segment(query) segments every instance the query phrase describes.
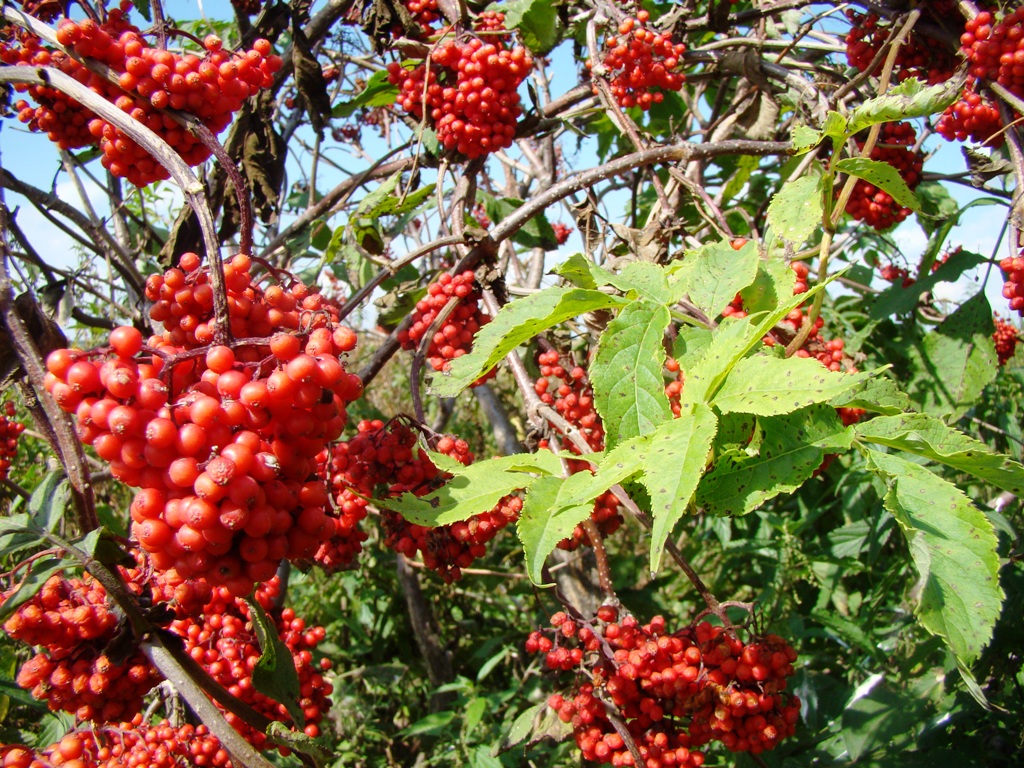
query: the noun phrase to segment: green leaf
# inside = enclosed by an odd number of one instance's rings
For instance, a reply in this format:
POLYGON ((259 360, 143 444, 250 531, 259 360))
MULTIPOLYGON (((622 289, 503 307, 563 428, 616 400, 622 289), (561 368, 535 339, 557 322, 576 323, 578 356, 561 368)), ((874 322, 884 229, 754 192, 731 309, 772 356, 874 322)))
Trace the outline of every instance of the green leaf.
POLYGON ((488 709, 488 702, 486 698, 478 697, 471 700, 466 706, 464 710, 463 733, 464 738, 473 732, 482 720, 488 709))
POLYGON ((309 737, 303 732, 290 729, 286 724, 275 720, 268 725, 266 735, 271 743, 289 748, 294 751, 311 757, 314 767, 321 768, 329 763, 334 754, 323 734, 315 738, 309 737))
POLYGON ((595 289, 600 285, 595 276, 595 270, 605 271, 593 263, 582 254, 576 253, 554 268, 552 272, 577 287, 588 289, 595 289))
POLYGON ((711 447, 717 428, 717 419, 713 411, 704 404, 696 404, 693 410, 663 424, 652 436, 640 480, 650 495, 653 520, 650 569, 652 574, 658 571, 665 544, 675 525, 687 510, 706 467, 711 447))
POLYGON ((787 182, 773 198, 768 208, 767 215, 769 225, 776 234, 798 247, 821 225, 823 212, 821 179, 816 176, 803 176, 793 181, 787 182))
POLYGON ((896 169, 890 164, 861 157, 841 159, 835 166, 839 172, 846 173, 864 180, 888 194, 898 205, 916 211, 920 211, 922 206, 896 169))
POLYGON ((777 248, 772 250, 776 255, 759 261, 757 274, 753 282, 740 292, 744 305, 749 313, 753 314, 764 311, 774 310, 783 299, 794 295, 793 290, 796 279, 795 274, 777 248))
POLYGON ((400 215, 416 209, 434 194, 436 184, 432 182, 412 191, 397 196, 395 192, 402 176, 402 172, 396 172, 361 200, 350 220, 354 223, 361 219, 367 219, 365 226, 376 226, 376 219, 386 215, 400 215))
POLYGON ((552 271, 579 287, 591 289, 607 285, 618 288, 630 298, 642 297, 661 303, 673 303, 681 297, 680 287, 676 284, 670 285, 665 268, 650 262, 637 261, 627 263, 619 273, 612 273, 595 264, 580 254, 575 254, 552 271))
POLYGON ((332 229, 322 220, 317 220, 310 228, 310 243, 311 247, 319 251, 325 251, 332 239, 333 235, 332 229))
POLYGON ((507 28, 519 30, 526 46, 535 53, 544 54, 550 51, 559 39, 560 27, 556 5, 548 0, 511 0, 503 8, 507 28))
POLYGON ((673 417, 665 391, 662 370, 665 354, 662 339, 671 319, 670 311, 663 305, 640 299, 628 304, 602 333, 590 375, 594 391, 594 404, 603 421, 607 446, 612 447, 623 440, 652 432, 661 423, 673 417))
POLYGON ((578 472, 565 479, 556 497, 555 503, 559 508, 591 502, 607 490, 643 470, 652 435, 648 434, 625 441, 606 453, 589 455, 587 459, 597 464, 593 475, 589 472, 578 472))
POLYGON ((847 118, 835 111, 829 111, 826 116, 826 120, 821 129, 821 133, 831 138, 835 147, 841 147, 845 142, 847 137, 855 132, 849 130, 847 118))
POLYGON ((740 360, 731 371, 711 402, 721 413, 739 412, 765 416, 785 414, 815 403, 825 402, 854 388, 878 373, 876 372, 852 373, 832 372, 815 359, 798 357, 780 358, 765 354, 757 354, 740 360))
POLYGON ((936 230, 939 223, 958 217, 960 209, 956 201, 952 196, 945 184, 928 180, 918 185, 914 192, 921 204, 921 210, 918 214, 918 220, 925 233, 930 235, 936 230))
POLYGON ((890 415, 903 413, 911 408, 910 399, 906 393, 899 389, 898 385, 890 378, 875 375, 863 382, 856 389, 842 394, 829 401, 830 406, 837 407, 861 408, 876 413, 890 415))
POLYGON ((647 298, 653 301, 667 304, 678 300, 682 294, 680 286, 670 286, 665 268, 651 262, 635 261, 626 264, 618 274, 609 274, 608 284, 612 285, 627 293, 630 298, 637 296, 647 298))
POLYGON ((253 625, 261 653, 252 671, 252 682, 255 689, 259 692, 284 706, 298 728, 303 728, 305 724, 303 711, 298 703, 301 693, 299 680, 291 652, 280 636, 274 623, 255 599, 249 597, 245 600, 249 607, 253 625))
POLYGON ((27 512, 32 523, 36 525, 43 531, 53 533, 57 531, 63 518, 69 498, 69 486, 63 472, 52 472, 47 474, 33 492, 27 504, 27 512))
POLYGON ((713 515, 742 515, 754 510, 766 501, 782 493, 790 493, 801 486, 821 464, 827 452, 847 449, 851 443, 853 435, 844 428, 833 408, 825 405, 815 405, 787 415, 758 418, 758 425, 764 435, 755 454, 751 456, 746 450, 734 449, 720 455, 697 489, 697 503, 713 515))
POLYGON ((51 576, 74 566, 69 561, 54 557, 49 557, 31 561, 27 568, 22 581, 14 592, 8 596, 0 606, 0 624, 4 621, 22 605, 31 600, 40 590, 51 576))
POLYGON ((351 100, 337 104, 332 108, 332 117, 339 118, 347 118, 354 114, 358 109, 387 106, 395 103, 399 93, 398 87, 388 82, 388 74, 386 70, 381 70, 376 72, 371 76, 363 90, 351 100))
POLYGON ((794 155, 802 155, 814 148, 822 139, 822 133, 804 125, 795 125, 791 131, 792 151, 794 155))
POLYGON ((921 117, 941 112, 959 99, 964 78, 962 74, 935 86, 926 86, 916 79, 909 79, 882 95, 868 100, 853 110, 848 123, 848 134, 852 135, 876 124, 921 117))
MULTIPOLYGON (((522 225, 511 238, 515 243, 526 248, 541 248, 545 250, 554 250, 558 248, 558 243, 553 230, 543 213, 534 216, 522 225)), ((484 194, 479 196, 490 219, 496 224, 513 213, 523 205, 523 201, 515 198, 497 198, 484 194)))
POLYGON ((33 745, 38 750, 43 750, 58 742, 75 727, 75 720, 73 716, 64 712, 49 712, 41 718, 33 745))
POLYGON ((861 757, 876 750, 886 750, 894 740, 910 738, 910 734, 925 720, 925 710, 926 701, 908 694, 895 692, 879 676, 868 680, 859 690, 863 694, 856 696, 842 714, 842 737, 852 763, 857 763, 861 757))
POLYGON ((748 241, 738 252, 725 240, 707 243, 697 250, 687 251, 681 267, 674 273, 691 301, 709 317, 718 317, 739 292, 753 283, 757 275, 759 260, 758 250, 754 241, 748 241))
POLYGON ((705 347, 700 357, 685 367, 686 381, 682 395, 684 404, 709 401, 717 391, 733 366, 761 341, 770 330, 795 307, 810 299, 842 273, 837 273, 804 293, 788 297, 773 311, 738 319, 727 318, 715 329, 710 343, 705 347))
POLYGON ((519 714, 504 737, 492 747, 491 754, 496 755, 506 752, 517 744, 524 743, 524 747, 529 747, 547 738, 558 742, 563 740, 572 732, 572 726, 560 720, 556 711, 550 708, 545 701, 528 708, 519 714))
POLYGON ((414 524, 432 527, 458 522, 494 508, 500 499, 514 491, 530 487, 537 480, 531 473, 549 475, 561 473, 561 464, 557 457, 546 450, 534 454, 519 454, 495 458, 465 466, 448 465, 440 468, 454 475, 442 487, 422 497, 408 492, 395 499, 374 499, 377 505, 397 512, 414 524))
POLYGON ((451 710, 429 714, 407 727, 399 731, 396 735, 406 737, 418 735, 437 734, 441 732, 445 729, 455 720, 456 712, 451 710))
POLYGON ((862 627, 854 621, 842 617, 830 611, 816 611, 811 611, 811 618, 830 630, 842 641, 860 648, 868 653, 880 664, 885 664, 887 660, 887 655, 862 627))
POLYGON ((527 492, 517 526, 517 533, 523 545, 528 574, 533 584, 542 585, 544 562, 560 541, 570 536, 577 525, 587 519, 593 513, 593 502, 559 508, 555 503, 563 479, 556 477, 544 477, 535 481, 527 492))
POLYGON ((962 273, 985 262, 986 258, 977 254, 961 250, 953 255, 934 272, 929 272, 918 279, 910 286, 895 284, 885 290, 876 297, 870 311, 870 317, 874 319, 883 319, 894 314, 905 314, 915 309, 922 294, 933 290, 936 285, 943 282, 954 282, 959 279, 962 273))
POLYGON ((959 471, 971 474, 1001 489, 1019 496, 1024 496, 1024 466, 1003 455, 995 453, 985 444, 947 425, 937 418, 924 414, 903 414, 876 418, 854 426, 855 435, 862 440, 909 452, 947 465, 959 471))
POLYGON ((559 323, 587 312, 624 305, 626 300, 594 290, 554 287, 509 303, 501 309, 496 317, 479 331, 475 338, 471 352, 452 361, 449 372, 427 376, 432 393, 442 397, 454 397, 492 368, 516 347, 559 323))
POLYGON ((976 402, 984 389, 995 377, 998 370, 993 339, 992 311, 983 292, 979 292, 950 315, 926 337, 920 347, 908 350, 913 366, 922 373, 908 384, 908 392, 921 406, 922 410, 948 420, 958 418, 976 402))
POLYGON ((377 207, 381 205, 387 205, 387 201, 391 198, 402 176, 402 172, 398 171, 383 181, 360 201, 351 217, 353 221, 361 217, 373 218, 377 207))
POLYGON ((868 450, 869 468, 880 474, 889 487, 884 499, 885 507, 892 513, 907 539, 911 556, 920 575, 920 601, 917 611, 918 620, 929 632, 943 638, 958 659, 966 665, 976 660, 991 637, 993 628, 1000 613, 1004 596, 999 584, 999 561, 996 536, 990 521, 959 489, 918 465, 896 456, 868 450))

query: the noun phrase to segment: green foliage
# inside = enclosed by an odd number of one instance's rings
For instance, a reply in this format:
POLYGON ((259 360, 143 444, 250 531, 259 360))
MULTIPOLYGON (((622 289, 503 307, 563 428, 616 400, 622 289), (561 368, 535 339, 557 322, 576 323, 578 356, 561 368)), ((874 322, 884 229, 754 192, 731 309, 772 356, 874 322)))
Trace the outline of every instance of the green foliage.
POLYGON ((664 305, 641 299, 628 304, 603 332, 598 347, 591 378, 595 391, 595 406, 604 423, 606 445, 611 447, 628 438, 648 434, 672 416, 662 380, 662 370, 664 358, 663 337, 671 319, 669 311, 664 305))
POLYGON ((890 490, 884 497, 886 507, 895 517, 906 537, 921 580, 918 618, 929 631, 943 638, 962 663, 968 665, 974 662, 990 639, 993 627, 1002 607, 1003 594, 998 581, 999 560, 996 550, 996 536, 990 522, 959 490, 918 465, 894 456, 871 451, 868 464, 886 478, 890 490))

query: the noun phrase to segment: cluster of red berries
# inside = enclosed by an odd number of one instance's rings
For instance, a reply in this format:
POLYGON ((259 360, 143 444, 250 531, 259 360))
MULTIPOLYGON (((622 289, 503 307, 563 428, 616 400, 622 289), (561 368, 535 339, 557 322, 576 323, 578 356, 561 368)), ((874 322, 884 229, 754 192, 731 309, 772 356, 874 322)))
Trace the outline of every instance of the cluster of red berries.
MULTIPOLYGON (((476 287, 474 273, 468 270, 458 275, 443 274, 427 287, 427 294, 417 303, 410 327, 399 332, 398 339, 404 349, 413 350, 417 349, 423 337, 431 328, 440 315, 451 305, 446 316, 434 331, 425 357, 435 371, 446 371, 450 366, 450 361, 469 352, 475 335, 491 318, 480 309, 481 291, 476 287)), ((474 383, 479 384, 496 375, 495 369, 474 383)))
POLYGON ((109 348, 90 351, 59 349, 47 358, 46 388, 64 410, 77 414, 79 436, 110 464, 112 474, 126 484, 140 488, 131 506, 132 531, 157 571, 176 570, 182 578, 203 577, 240 596, 274 575, 281 559, 308 559, 334 532, 334 521, 326 512, 329 502, 325 472, 328 445, 342 435, 347 416, 345 407, 362 393, 360 378, 347 372, 340 356, 355 348, 355 332, 337 323, 338 308, 299 282, 260 288, 253 280, 250 257, 238 254, 223 267, 233 345, 209 345, 214 335, 213 288, 196 254, 181 257, 180 267, 148 278, 145 296, 154 303, 150 317, 164 325, 164 333, 151 337, 144 351, 142 335, 134 328, 120 327, 111 332, 109 348))
POLYGON ((971 141, 998 148, 1003 142, 1001 114, 993 101, 977 92, 975 82, 969 80, 964 89, 959 100, 947 108, 936 123, 936 131, 949 141, 971 141))
POLYGON ((999 263, 1004 276, 1004 285, 1002 291, 1003 296, 1008 299, 1010 311, 1016 311, 1024 317, 1024 252, 1016 257, 1007 257, 999 263))
POLYGON ((1012 324, 1002 319, 997 313, 994 318, 995 328, 993 337, 999 365, 1003 366, 1013 357, 1020 338, 1020 330, 1012 324))
MULTIPOLYGON (((233 597, 224 587, 210 588, 200 582, 183 582, 175 591, 183 597, 177 605, 179 617, 170 624, 169 629, 184 639, 186 651, 225 689, 268 718, 292 725, 292 718, 284 704, 273 700, 256 690, 252 681, 252 674, 261 652, 248 606, 243 600, 233 597), (205 599, 206 603, 195 614, 195 605, 205 599)), ((305 735, 315 738, 320 732, 319 724, 330 705, 331 684, 325 681, 324 673, 332 667, 327 657, 315 663, 313 654, 325 635, 324 627, 311 627, 290 608, 276 609, 274 605, 280 595, 280 580, 276 577, 258 587, 255 597, 274 622, 280 639, 290 651, 299 682, 300 697, 297 703, 303 714, 305 735)), ((224 713, 227 721, 258 749, 266 746, 267 735, 254 729, 232 713, 224 713)))
POLYGON ((1024 6, 1007 14, 997 23, 992 11, 983 10, 967 22, 961 38, 961 52, 967 59, 970 65, 968 81, 961 99, 946 110, 935 127, 939 133, 949 140, 971 140, 998 147, 1003 143, 1001 115, 993 102, 979 93, 979 82, 986 80, 997 82, 1018 97, 1024 97, 1024 6))
MULTIPOLYGON (((162 110, 169 108, 193 112, 214 134, 224 130, 244 100, 271 83, 282 62, 266 39, 256 40, 251 50, 237 54, 223 50, 220 38, 212 34, 205 39, 206 56, 182 55, 163 49, 150 47, 139 29, 126 20, 127 3, 119 9, 111 9, 101 24, 89 19, 80 22, 66 19, 57 26, 57 40, 63 47, 107 65, 118 77, 117 85, 94 73, 63 52, 45 47, 40 40, 26 31, 0 46, 0 58, 4 63, 55 67, 76 79, 166 140, 190 166, 199 164, 210 156, 210 150, 162 110)), ((170 177, 167 171, 124 133, 56 89, 47 86, 19 85, 40 106, 32 107, 24 101, 18 102, 19 118, 33 130, 44 132, 64 150, 95 144, 101 151, 104 168, 140 187, 170 177)))
MULTIPOLYGON (((954 52, 941 42, 921 33, 915 28, 906 43, 900 47, 896 55, 893 76, 898 83, 910 78, 922 79, 931 85, 947 81, 957 68, 957 60, 954 52)), ((846 38, 846 54, 849 65, 865 73, 878 52, 889 37, 891 27, 879 24, 879 16, 874 13, 860 14, 852 10, 847 10, 846 15, 852 26, 846 38)), ((934 1, 922 7, 925 11, 936 18, 947 18, 956 11, 951 2, 934 1)), ((872 75, 879 75, 883 66, 880 61, 872 75)))
MULTIPOLYGON (((337 444, 332 456, 331 472, 336 504, 340 509, 349 504, 356 520, 365 515, 365 501, 359 497, 384 496, 394 497, 406 492, 422 495, 444 484, 449 476, 439 470, 417 444, 417 433, 404 421, 395 419, 385 423, 379 420, 361 422, 354 438, 337 444)), ((476 515, 465 521, 429 528, 409 522, 396 512, 385 510, 380 516, 386 546, 411 558, 421 553, 425 566, 438 573, 448 584, 462 577, 461 571, 486 553, 486 544, 503 528, 517 520, 522 507, 521 498, 507 495, 491 510, 476 515)), ((436 441, 435 450, 467 465, 474 459, 465 440, 443 435, 436 441)))
POLYGON ((674 417, 678 418, 681 414, 681 395, 685 381, 685 376, 678 361, 672 357, 668 357, 665 362, 665 367, 671 379, 665 387, 665 393, 669 401, 670 407, 674 417))
MULTIPOLYGON (((916 139, 916 132, 910 123, 896 122, 882 124, 878 140, 870 155, 871 160, 887 163, 897 170, 911 191, 920 184, 923 165, 923 156, 912 149, 916 139)), ((845 210, 854 219, 863 221, 876 230, 884 230, 905 219, 912 210, 898 205, 889 194, 862 179, 858 179, 845 210)), ((863 148, 864 140, 858 140, 858 146, 863 148)))
POLYGON ((577 681, 571 696, 552 695, 548 702, 563 722, 572 724, 576 741, 586 759, 614 765, 633 765, 633 758, 621 735, 612 725, 606 704, 614 706, 648 767, 703 765, 704 755, 693 748, 718 740, 730 751, 757 753, 773 749, 785 738, 793 735, 799 716, 800 700, 785 691, 797 654, 782 638, 770 634, 745 643, 734 633, 705 622, 673 633, 667 631, 664 619, 658 615, 642 627, 631 615, 620 620, 616 608, 603 606, 594 621, 572 618, 560 612, 551 617, 552 631, 531 633, 526 642, 526 652, 542 654, 548 670, 577 673, 577 681))
POLYGON ((879 268, 879 274, 882 279, 893 283, 900 282, 904 288, 910 286, 914 281, 909 275, 909 271, 904 267, 897 267, 895 264, 889 263, 879 268))
MULTIPOLYGON (((535 392, 542 402, 553 407, 566 421, 575 426, 593 451, 604 450, 604 433, 603 424, 594 406, 593 391, 584 368, 577 365, 564 366, 558 350, 551 349, 538 354, 537 360, 541 375, 534 383, 535 392)), ((617 499, 612 493, 606 492, 596 499, 591 518, 597 525, 602 535, 610 535, 619 529, 623 522, 617 499)), ((558 547, 572 551, 582 544, 590 546, 590 538, 581 526, 576 526, 571 536, 559 542, 558 547)), ((569 467, 574 472, 589 471, 588 462, 569 460, 569 467)), ((579 450, 570 440, 564 440, 564 448, 579 455, 579 450)), ((539 447, 548 448, 548 440, 540 440, 539 447)))
POLYGON ((176 727, 165 720, 155 725, 145 723, 141 714, 137 714, 131 721, 103 727, 90 727, 68 733, 56 743, 37 753, 23 746, 0 745, 3 768, 123 768, 128 765, 143 768, 180 768, 184 766, 200 766, 204 768, 231 768, 232 763, 227 752, 205 725, 193 726, 188 724, 176 727))
POLYGON ((556 241, 560 245, 564 245, 568 239, 573 230, 572 227, 560 222, 554 222, 552 226, 556 241))
POLYGON ((23 424, 13 419, 16 413, 16 408, 13 402, 8 401, 4 405, 4 414, 0 414, 0 480, 6 480, 13 459, 17 451, 18 441, 25 428, 23 424))
POLYGON ((973 78, 995 81, 1018 95, 1024 95, 1024 7, 1019 7, 997 22, 992 12, 984 10, 966 22, 964 31, 961 37, 961 51, 966 57, 970 65, 969 73, 973 78))
POLYGON ((402 3, 409 12, 414 22, 420 25, 422 35, 429 36, 433 31, 432 24, 442 18, 439 8, 437 0, 402 0, 402 3))
MULTIPOLYGON (((619 36, 610 36, 605 40, 606 50, 603 65, 612 76, 609 85, 610 90, 619 105, 624 108, 639 107, 645 110, 664 100, 664 91, 679 92, 685 80, 684 74, 676 71, 686 50, 685 44, 673 42, 671 34, 657 33, 647 27, 650 17, 646 10, 641 10, 635 18, 629 16, 618 27, 619 36)), ((593 69, 593 62, 588 59, 586 63, 588 69, 593 69)), ((596 86, 593 92, 598 93, 596 86)))
POLYGON ((50 578, 33 598, 21 606, 3 625, 9 637, 43 648, 21 666, 17 676, 17 683, 55 711, 62 710, 74 713, 79 719, 100 722, 115 722, 131 717, 141 709, 143 698, 162 678, 140 651, 134 651, 126 658, 114 661, 107 649, 120 631, 117 617, 108 604, 106 590, 90 577, 65 579, 57 574, 50 578))
MULTIPOLYGON (((471 159, 512 146, 516 131, 516 123, 522 111, 517 89, 532 69, 533 61, 524 47, 507 48, 503 34, 485 34, 483 39, 476 35, 463 41, 449 40, 432 50, 427 61, 410 70, 395 62, 388 66, 388 81, 399 88, 398 105, 418 119, 429 119, 445 149, 454 150, 471 159)), ((498 22, 503 32, 503 14, 483 14, 475 29, 481 33, 492 32, 498 22)))
POLYGON ((488 215, 484 206, 482 203, 477 203, 474 207, 471 214, 473 218, 480 227, 484 229, 490 229, 492 222, 488 215))

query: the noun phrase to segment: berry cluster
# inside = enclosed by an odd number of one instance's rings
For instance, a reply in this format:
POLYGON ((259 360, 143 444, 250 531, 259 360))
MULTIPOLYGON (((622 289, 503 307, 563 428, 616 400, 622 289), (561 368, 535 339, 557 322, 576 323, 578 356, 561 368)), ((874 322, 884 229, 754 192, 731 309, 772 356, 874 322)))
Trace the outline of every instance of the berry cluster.
POLYGON ((1024 317, 1024 252, 1016 257, 1007 257, 1000 262, 1000 267, 1004 275, 1004 285, 1002 291, 1003 296, 1008 299, 1010 311, 1016 311, 1024 317))
POLYGON ((551 617, 552 632, 532 632, 526 643, 526 652, 543 654, 546 667, 555 672, 576 672, 576 684, 571 696, 553 695, 548 702, 562 721, 572 724, 576 741, 586 759, 614 765, 633 765, 632 757, 620 733, 611 724, 606 703, 613 705, 648 767, 703 765, 705 755, 693 749, 716 740, 731 751, 757 754, 772 749, 795 732, 800 706, 799 698, 785 692, 797 653, 781 638, 771 634, 744 643, 734 633, 705 622, 677 632, 667 632, 664 619, 658 615, 643 627, 630 615, 619 620, 617 609, 604 605, 594 621, 572 618, 560 612, 551 617))
POLYGON ((439 8, 437 0, 402 0, 402 3, 409 12, 412 17, 413 21, 420 25, 423 36, 429 36, 433 31, 432 24, 442 18, 439 8))
POLYGON ((949 141, 971 141, 998 148, 1003 143, 1002 121, 998 108, 989 98, 978 93, 976 83, 969 80, 959 100, 947 108, 936 123, 936 131, 949 141))
POLYGON ((551 225, 554 232, 556 241, 560 245, 564 245, 568 239, 573 230, 572 227, 560 222, 556 222, 551 225))
MULTIPOLYGON (((930 85, 941 83, 949 79, 957 68, 957 60, 954 52, 940 41, 923 34, 915 28, 906 43, 900 47, 896 55, 893 76, 898 83, 913 77, 925 81, 930 85)), ((852 26, 846 38, 846 52, 849 65, 865 73, 888 38, 891 30, 889 26, 879 24, 879 16, 874 13, 861 14, 847 9, 846 14, 852 26)), ((921 7, 936 18, 948 18, 955 10, 950 2, 934 1, 921 7)), ((883 66, 880 61, 872 75, 879 75, 883 66)))
MULTIPOLYGON (((629 16, 618 27, 619 36, 609 36, 605 42, 607 50, 602 64, 613 75, 609 85, 611 93, 622 108, 638 106, 645 110, 664 100, 664 91, 679 92, 685 80, 684 75, 676 71, 687 48, 683 43, 674 43, 670 34, 655 32, 648 28, 649 13, 642 9, 635 18, 629 16)), ((586 62, 588 69, 593 69, 593 62, 589 58, 586 62)))
MULTIPOLYGON (((214 134, 223 131, 244 100, 270 84, 281 63, 266 39, 256 40, 251 50, 237 54, 223 50, 221 39, 212 34, 205 39, 206 55, 180 54, 149 46, 141 31, 125 19, 127 3, 120 9, 111 9, 101 24, 89 19, 81 21, 63 20, 57 28, 57 40, 63 47, 107 65, 118 77, 117 85, 94 73, 63 52, 45 47, 37 37, 25 32, 0 45, 0 59, 7 64, 54 67, 70 75, 161 136, 190 165, 198 165, 210 156, 210 150, 162 110, 169 108, 193 112, 214 134)), ((18 102, 19 118, 33 130, 44 132, 64 150, 93 144, 101 149, 103 166, 139 187, 170 177, 167 171, 124 133, 57 90, 47 86, 19 85, 40 106, 34 107, 23 101, 18 102)))
POLYGON ((112 330, 109 347, 88 352, 60 349, 48 356, 47 389, 62 408, 77 415, 80 438, 110 464, 112 475, 139 490, 131 506, 132 531, 157 571, 176 570, 182 578, 203 577, 239 596, 273 576, 281 559, 308 559, 334 532, 334 519, 327 515, 328 489, 322 470, 328 459, 326 447, 341 435, 347 419, 345 405, 361 396, 361 381, 346 371, 340 356, 355 348, 355 333, 337 323, 337 308, 302 284, 258 286, 250 273, 251 259, 239 253, 223 267, 234 346, 208 344, 214 336, 213 295, 208 273, 195 254, 184 254, 178 267, 148 278, 145 296, 154 303, 150 317, 164 325, 164 333, 151 337, 144 351, 142 335, 130 326, 112 330))
POLYGON ((231 768, 232 763, 227 752, 205 725, 174 727, 166 720, 154 725, 145 723, 140 713, 130 721, 100 728, 94 727, 70 732, 55 743, 37 753, 23 746, 0 745, 3 768, 52 768, 59 765, 68 768, 123 768, 128 765, 141 768, 180 768, 184 766, 201 766, 205 768, 231 768))
POLYGON ((981 80, 996 81, 1018 97, 1024 97, 1024 6, 1007 14, 997 23, 992 11, 983 10, 967 22, 961 38, 961 52, 969 62, 969 78, 961 99, 946 110, 935 127, 946 139, 963 141, 968 139, 997 147, 1003 144, 1001 115, 993 102, 979 93, 981 80))
POLYGON ((900 282, 904 288, 910 286, 914 281, 909 275, 909 271, 904 267, 898 267, 894 264, 890 263, 880 267, 879 274, 882 279, 893 283, 900 282))
POLYGON ((965 55, 970 65, 969 74, 975 78, 995 81, 1017 95, 1024 95, 1024 71, 1022 65, 1024 55, 1024 7, 1020 7, 1005 15, 997 24, 992 12, 984 10, 966 22, 964 32, 961 37, 961 53, 965 55))
MULTIPOLYGON (((469 352, 475 335, 480 328, 491 320, 490 316, 483 313, 480 308, 481 293, 476 286, 474 273, 468 270, 458 275, 443 274, 427 287, 427 295, 417 303, 410 327, 399 332, 398 339, 403 349, 416 350, 424 336, 443 312, 446 316, 435 329, 426 354, 426 359, 435 371, 446 371, 450 366, 450 361, 469 352)), ((497 374, 495 369, 474 384, 482 383, 497 374)))
POLYGON ((0 414, 0 480, 6 480, 13 459, 16 455, 18 441, 25 428, 23 424, 14 420, 16 409, 13 402, 8 401, 4 405, 4 414, 0 414))
MULTIPOLYGON (((438 140, 447 150, 454 150, 471 159, 511 146, 516 132, 516 122, 522 112, 517 89, 532 69, 534 63, 524 47, 507 48, 503 34, 485 34, 484 38, 475 36, 463 41, 450 39, 432 50, 428 61, 408 71, 397 61, 388 66, 388 81, 399 88, 398 104, 417 119, 429 119, 437 133, 438 140)), ((499 18, 503 30, 503 15, 494 13, 477 24, 477 31, 486 33, 494 30, 495 20, 499 18)))
POLYGON ((685 381, 685 376, 678 361, 671 357, 667 357, 665 364, 665 368, 672 379, 665 387, 665 393, 668 399, 674 417, 678 418, 681 414, 681 395, 685 381))
POLYGON ((62 710, 74 713, 79 719, 100 722, 115 722, 132 716, 141 709, 143 698, 162 678, 140 651, 136 650, 126 658, 114 660, 107 650, 120 631, 117 618, 108 603, 106 591, 90 577, 65 579, 57 575, 50 577, 33 598, 21 606, 3 625, 9 637, 44 648, 23 664, 17 675, 17 683, 55 711, 62 710))
MULTIPOLYGON (((558 351, 551 349, 537 355, 537 360, 541 376, 534 383, 535 392, 543 403, 551 406, 572 425, 576 427, 593 451, 601 451, 604 447, 604 431, 602 422, 594 407, 593 392, 585 370, 579 365, 564 366, 558 351)), ((623 521, 617 500, 612 493, 606 492, 596 499, 591 518, 597 525, 602 535, 609 535, 618 530, 623 521)), ((576 526, 571 536, 558 543, 561 549, 573 550, 582 544, 591 545, 589 537, 581 526, 576 526)), ((584 461, 569 460, 569 465, 572 472, 588 471, 589 465, 584 461)), ((579 449, 567 439, 564 446, 574 453, 580 454, 579 449)), ((539 442, 541 448, 549 447, 546 439, 539 442)))
MULTIPOLYGON (((920 182, 923 163, 923 156, 912 149, 916 139, 916 132, 911 124, 905 122, 883 123, 877 143, 870 155, 871 160, 887 163, 897 170, 909 189, 914 190, 920 182)), ((910 214, 911 210, 898 205, 889 194, 862 179, 858 179, 845 211, 856 220, 862 220, 876 230, 884 230, 903 220, 910 214)), ((858 146, 863 149, 864 141, 858 140, 858 146)))
MULTIPOLYGON (((224 588, 197 589, 195 584, 184 582, 179 591, 192 592, 178 608, 183 617, 175 619, 170 625, 170 630, 184 639, 186 651, 223 687, 244 702, 271 719, 290 724, 292 719, 284 705, 258 692, 253 686, 252 674, 261 651, 251 619, 249 606, 242 600, 234 597, 224 588), (187 616, 186 609, 207 595, 211 595, 199 613, 187 616)), ((319 736, 319 724, 330 705, 331 684, 325 681, 323 673, 331 668, 331 660, 324 658, 315 664, 313 653, 326 634, 323 627, 310 627, 289 608, 274 610, 273 605, 280 593, 280 580, 276 577, 257 589, 256 599, 273 620, 280 638, 291 654, 299 681, 300 697, 297 703, 303 713, 306 736, 319 736)), ((262 748, 266 745, 266 735, 250 727, 234 714, 226 713, 225 718, 255 747, 262 748)))
MULTIPOLYGON (((332 454, 332 480, 337 506, 341 509, 348 503, 356 521, 365 515, 365 502, 360 496, 395 496, 407 492, 422 495, 444 484, 448 476, 441 472, 418 446, 416 432, 402 421, 394 420, 386 423, 376 420, 360 422, 356 436, 337 445, 332 454)), ((485 545, 503 528, 517 520, 523 504, 517 496, 506 496, 493 509, 461 522, 429 528, 409 522, 398 513, 388 510, 382 511, 381 520, 385 545, 409 557, 421 553, 425 565, 439 574, 448 583, 461 578, 461 570, 486 553, 485 545)), ((443 435, 436 441, 435 450, 468 466, 473 459, 466 441, 443 435)), ((344 562, 345 549, 337 560, 344 562)))
POLYGON ((997 313, 994 318, 995 328, 993 336, 999 365, 1004 366, 1014 355, 1020 336, 1020 332, 1018 328, 1010 323, 1002 320, 997 313))

